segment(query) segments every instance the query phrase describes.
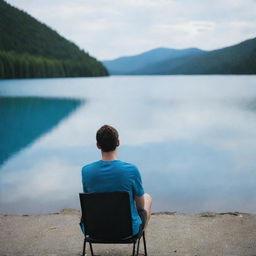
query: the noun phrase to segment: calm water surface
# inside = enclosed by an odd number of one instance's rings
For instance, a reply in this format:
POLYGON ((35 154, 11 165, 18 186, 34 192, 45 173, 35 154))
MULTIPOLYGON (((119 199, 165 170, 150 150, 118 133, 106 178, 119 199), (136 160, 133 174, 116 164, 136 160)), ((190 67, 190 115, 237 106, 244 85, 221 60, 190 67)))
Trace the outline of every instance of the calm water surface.
POLYGON ((145 188, 154 198, 154 211, 198 212, 207 210, 220 212, 229 211, 256 212, 256 76, 148 76, 124 77, 48 79, 0 80, 0 212, 15 214, 34 214, 54 212, 66 207, 79 208, 78 193, 82 191, 81 180, 81 167, 86 163, 99 160, 100 155, 95 146, 95 132, 103 124, 110 124, 116 127, 120 133, 121 146, 119 150, 119 159, 137 164, 141 172, 145 188))

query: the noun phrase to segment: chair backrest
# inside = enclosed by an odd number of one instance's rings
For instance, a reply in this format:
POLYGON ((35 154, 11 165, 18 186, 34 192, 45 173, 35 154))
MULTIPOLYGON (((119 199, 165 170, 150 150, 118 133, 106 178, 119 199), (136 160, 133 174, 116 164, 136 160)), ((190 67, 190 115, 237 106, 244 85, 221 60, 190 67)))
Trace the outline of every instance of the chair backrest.
POLYGON ((109 193, 80 193, 80 200, 82 213, 82 217, 85 227, 85 234, 92 238, 96 239, 111 240, 123 239, 132 236, 132 223, 131 214, 129 192, 111 192, 109 193))

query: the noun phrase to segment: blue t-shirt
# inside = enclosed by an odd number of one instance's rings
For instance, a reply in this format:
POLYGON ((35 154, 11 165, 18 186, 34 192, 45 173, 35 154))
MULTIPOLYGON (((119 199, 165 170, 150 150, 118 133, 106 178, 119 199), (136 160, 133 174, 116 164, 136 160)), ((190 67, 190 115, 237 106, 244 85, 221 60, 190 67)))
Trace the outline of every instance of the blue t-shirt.
POLYGON ((96 162, 86 165, 82 169, 82 177, 83 189, 84 193, 93 193, 108 192, 125 191, 129 192, 130 198, 131 211, 133 227, 133 233, 134 235, 138 233, 141 220, 138 214, 136 206, 134 199, 135 196, 142 196, 144 193, 144 189, 143 191, 141 176, 138 169, 135 165, 123 162, 119 160, 107 161, 100 160, 96 162))

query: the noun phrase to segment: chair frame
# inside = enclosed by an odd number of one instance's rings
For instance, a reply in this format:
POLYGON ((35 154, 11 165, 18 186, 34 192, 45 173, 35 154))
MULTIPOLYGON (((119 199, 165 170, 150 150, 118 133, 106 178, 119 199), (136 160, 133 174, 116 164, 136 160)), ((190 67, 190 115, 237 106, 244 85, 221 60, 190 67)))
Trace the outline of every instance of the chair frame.
MULTIPOLYGON (((87 234, 84 234, 84 239, 82 256, 85 256, 86 252, 86 245, 87 241, 89 244, 91 255, 91 256, 95 256, 93 251, 93 247, 92 245, 93 243, 104 244, 133 244, 133 247, 132 256, 137 256, 139 255, 140 243, 141 238, 143 238, 144 251, 144 255, 147 256, 147 248, 146 244, 145 231, 140 228, 139 233, 137 234, 124 239, 116 239, 112 240, 104 239, 96 239, 91 237, 87 234)), ((80 193, 80 201, 83 194, 84 193, 80 193)), ((81 202, 81 209, 82 207, 82 200, 81 202)), ((81 218, 81 222, 83 222, 83 221, 81 218)))
POLYGON ((91 256, 95 256, 93 251, 93 247, 92 245, 93 243, 108 244, 129 244, 133 243, 133 249, 132 256, 139 256, 139 252, 140 244, 141 237, 143 237, 144 253, 145 256, 147 256, 147 249, 145 235, 145 231, 143 231, 142 234, 135 236, 130 240, 126 242, 125 240, 118 242, 103 242, 101 241, 99 242, 90 238, 85 236, 83 246, 83 251, 82 256, 85 256, 86 252, 86 242, 88 242, 90 247, 91 256), (136 245, 137 243, 137 247, 136 245))

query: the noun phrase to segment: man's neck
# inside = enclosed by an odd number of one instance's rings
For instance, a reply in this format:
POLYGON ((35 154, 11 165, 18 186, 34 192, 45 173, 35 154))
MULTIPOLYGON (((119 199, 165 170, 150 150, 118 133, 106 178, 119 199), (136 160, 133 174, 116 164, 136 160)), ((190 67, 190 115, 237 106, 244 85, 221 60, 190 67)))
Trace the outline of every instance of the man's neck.
POLYGON ((110 161, 117 160, 117 158, 116 149, 115 151, 107 152, 102 152, 102 160, 105 161, 110 161))

